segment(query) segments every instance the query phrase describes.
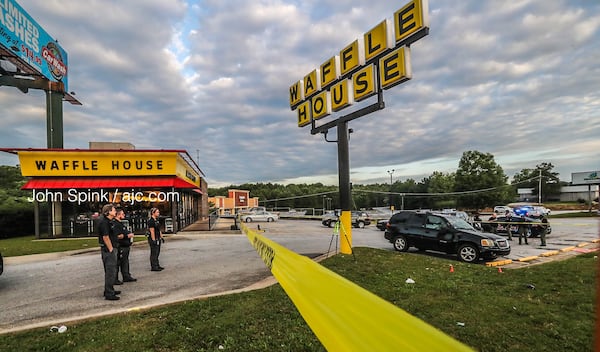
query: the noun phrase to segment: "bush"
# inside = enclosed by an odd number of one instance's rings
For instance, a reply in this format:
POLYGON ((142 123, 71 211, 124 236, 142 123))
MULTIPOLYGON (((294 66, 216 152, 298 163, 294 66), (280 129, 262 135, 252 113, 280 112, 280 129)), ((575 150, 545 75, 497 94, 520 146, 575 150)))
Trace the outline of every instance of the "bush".
POLYGON ((0 219, 0 238, 8 238, 32 235, 35 231, 34 222, 34 212, 32 208, 30 209, 15 209, 18 211, 5 212, 7 211, 2 212, 0 219))

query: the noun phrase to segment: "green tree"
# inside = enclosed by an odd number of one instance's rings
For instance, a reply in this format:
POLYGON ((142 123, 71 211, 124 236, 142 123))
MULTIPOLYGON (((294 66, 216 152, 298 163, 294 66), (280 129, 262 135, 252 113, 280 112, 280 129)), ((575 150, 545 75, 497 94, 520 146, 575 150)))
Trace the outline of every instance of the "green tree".
MULTIPOLYGON (((453 192, 455 188, 456 174, 454 173, 445 173, 437 171, 434 171, 427 181, 427 193, 435 194, 436 193, 448 193, 453 192)), ((456 206, 455 196, 431 196, 431 208, 451 208, 456 206)))
POLYGON ((501 200, 506 198, 506 185, 508 179, 501 166, 495 162, 494 157, 491 153, 484 153, 477 151, 466 151, 463 154, 459 163, 455 178, 455 191, 462 192, 498 188, 497 190, 462 195, 459 199, 460 205, 477 209, 480 209, 487 206, 492 206, 501 200))
POLYGON ((31 235, 33 231, 33 204, 27 200, 31 195, 30 191, 24 191, 20 188, 26 183, 27 179, 21 175, 21 169, 17 166, 0 165, 0 238, 5 237, 14 237, 22 235, 31 235))
POLYGON ((523 169, 513 177, 512 185, 519 188, 533 188, 533 193, 536 197, 540 195, 540 182, 541 184, 541 196, 542 203, 550 198, 556 198, 560 196, 561 183, 559 179, 559 173, 552 171, 555 166, 551 163, 542 162, 544 163, 539 164, 533 169, 529 169, 527 168, 523 169))

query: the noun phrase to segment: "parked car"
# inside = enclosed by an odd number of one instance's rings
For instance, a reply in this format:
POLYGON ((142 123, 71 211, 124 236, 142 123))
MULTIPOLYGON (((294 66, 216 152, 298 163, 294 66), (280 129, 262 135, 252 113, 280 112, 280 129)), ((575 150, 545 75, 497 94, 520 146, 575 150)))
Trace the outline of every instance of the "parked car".
POLYGON ((468 222, 469 220, 469 216, 466 212, 462 211, 459 211, 455 209, 444 209, 440 212, 437 211, 433 211, 431 212, 438 213, 445 215, 455 216, 460 218, 468 222))
POLYGON ((382 231, 385 231, 387 227, 387 222, 388 224, 389 219, 383 219, 378 221, 376 225, 377 228, 382 231))
POLYGON ((409 247, 415 247, 421 250, 434 250, 458 255, 459 260, 471 263, 476 262, 481 258, 490 259, 509 254, 511 249, 508 241, 504 237, 494 234, 477 231, 468 223, 464 220, 455 216, 451 216, 438 213, 411 211, 402 211, 390 217, 384 237, 391 242, 397 251, 407 251, 409 247))
POLYGON ((262 221, 273 222, 278 220, 279 218, 277 214, 276 214, 261 210, 251 213, 247 213, 243 214, 240 216, 240 220, 247 223, 255 221, 262 221))
MULTIPOLYGON (((351 211, 351 222, 353 227, 358 228, 363 228, 368 225, 370 225, 371 221, 367 213, 363 211, 351 211)), ((327 213, 322 217, 322 225, 329 227, 334 227, 336 222, 338 221, 339 215, 339 211, 327 213)))
MULTIPOLYGON (((507 228, 510 227, 510 231, 514 234, 518 234, 519 227, 519 223, 526 222, 524 223, 529 223, 528 228, 526 235, 528 237, 537 237, 541 234, 544 229, 541 221, 542 220, 524 216, 514 216, 507 219, 504 215, 496 218, 497 225, 496 223, 496 233, 507 233, 507 228)), ((550 223, 548 222, 545 226, 546 234, 550 234, 552 230, 550 223)), ((491 230, 491 226, 493 226, 493 223, 484 224, 484 229, 491 230)))
POLYGON ((507 206, 495 206, 493 211, 497 214, 505 214, 507 210, 511 213, 513 212, 513 209, 511 207, 507 206))
POLYGON ((253 207, 240 211, 240 214, 254 214, 261 211, 266 212, 266 207, 258 206, 260 207, 253 207))

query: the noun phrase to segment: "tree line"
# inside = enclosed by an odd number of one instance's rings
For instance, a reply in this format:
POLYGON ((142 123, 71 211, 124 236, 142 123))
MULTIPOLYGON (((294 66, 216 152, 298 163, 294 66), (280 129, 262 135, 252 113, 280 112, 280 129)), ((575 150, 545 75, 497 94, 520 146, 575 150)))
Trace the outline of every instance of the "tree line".
MULTIPOLYGON (((396 209, 432 209, 447 208, 480 209, 513 202, 517 199, 516 188, 532 188, 536 201, 540 191, 540 176, 542 202, 559 199, 560 187, 568 183, 559 181, 559 174, 553 171, 554 166, 550 163, 542 163, 531 169, 523 169, 513 177, 512 183, 508 184, 508 177, 502 168, 495 160, 493 154, 476 151, 465 151, 460 160, 456 172, 447 173, 436 171, 419 181, 408 179, 404 181, 397 180, 392 183, 352 184, 352 205, 354 209, 366 209, 376 207, 388 207, 392 206, 396 209)), ((209 188, 209 196, 227 196, 229 189, 241 189, 250 191, 250 197, 259 197, 259 203, 269 208, 319 208, 335 209, 339 207, 338 187, 325 185, 321 183, 305 184, 246 183, 218 188, 209 188)))
MULTIPOLYGON (((419 181, 411 179, 391 183, 359 184, 352 185, 352 208, 357 209, 366 209, 376 207, 389 207, 411 209, 461 208, 466 209, 478 209, 511 202, 516 199, 516 188, 532 188, 536 200, 540 190, 540 174, 541 182, 542 201, 553 200, 560 195, 560 187, 567 183, 559 181, 559 174, 553 171, 554 166, 550 163, 542 163, 531 169, 523 169, 513 177, 511 184, 507 183, 508 178, 500 165, 496 163, 492 154, 475 151, 465 151, 460 160, 456 172, 445 173, 437 171, 419 181)), ((305 184, 246 183, 220 188, 209 188, 209 196, 227 196, 229 189, 241 189, 250 191, 250 197, 259 197, 260 204, 270 208, 293 208, 338 209, 339 203, 338 187, 321 183, 305 184)), ((1 165, 0 171, 0 238, 7 237, 13 233, 34 233, 33 204, 27 199, 32 196, 30 191, 22 191, 21 188, 28 180, 22 176, 19 166, 11 166, 1 165)), ((41 203, 41 211, 48 205, 41 203)))
POLYGON ((21 188, 28 180, 21 175, 20 167, 0 165, 0 238, 12 237, 13 233, 21 233, 34 234, 34 216, 33 203, 29 202, 28 198, 31 197, 31 192, 21 190, 21 188))

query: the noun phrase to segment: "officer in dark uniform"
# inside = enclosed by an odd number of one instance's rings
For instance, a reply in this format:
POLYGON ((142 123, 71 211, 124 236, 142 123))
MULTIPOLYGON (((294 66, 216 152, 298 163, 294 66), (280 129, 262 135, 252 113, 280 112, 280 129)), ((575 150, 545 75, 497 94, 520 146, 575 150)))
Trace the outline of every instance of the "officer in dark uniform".
POLYGON ((527 233, 529 230, 529 226, 527 223, 527 221, 524 216, 521 216, 520 224, 518 224, 519 244, 521 246, 522 242, 523 239, 525 244, 528 244, 527 233))
POLYGON ((138 281, 130 275, 129 256, 131 246, 134 234, 128 230, 122 221, 125 217, 124 209, 117 209, 114 224, 114 231, 117 235, 119 245, 118 249, 117 266, 117 272, 115 284, 121 285, 124 282, 133 282, 138 281), (120 269, 122 275, 123 281, 120 281, 118 277, 119 269, 120 269))
POLYGON ((488 231, 493 233, 496 234, 497 232, 497 228, 498 224, 494 222, 498 221, 495 213, 491 213, 493 214, 488 218, 488 231))
POLYGON ((113 220, 116 214, 116 210, 113 204, 105 204, 102 209, 102 214, 103 216, 98 225, 98 238, 101 249, 101 254, 104 267, 105 275, 104 296, 106 300, 117 300, 121 299, 118 295, 121 291, 114 290, 114 284, 117 273, 117 263, 118 241, 117 236, 114 231, 114 227, 113 220))
POLYGON ((506 222, 505 226, 507 231, 508 236, 508 240, 512 241, 511 222, 511 214, 509 210, 506 210, 505 215, 506 222))
POLYGON ((150 257, 151 271, 162 271, 164 268, 159 265, 159 259, 161 244, 165 241, 161 235, 159 218, 160 212, 157 208, 151 208, 151 216, 147 223, 148 227, 148 241, 150 248, 150 257))
POLYGON ((540 238, 541 242, 540 246, 546 246, 546 235, 548 227, 548 221, 546 217, 547 216, 542 215, 541 220, 542 225, 541 226, 540 238))

